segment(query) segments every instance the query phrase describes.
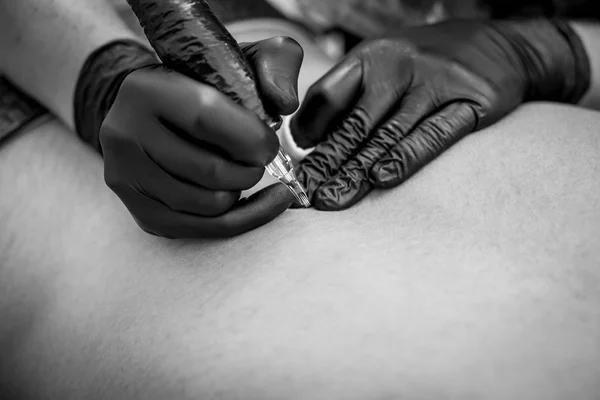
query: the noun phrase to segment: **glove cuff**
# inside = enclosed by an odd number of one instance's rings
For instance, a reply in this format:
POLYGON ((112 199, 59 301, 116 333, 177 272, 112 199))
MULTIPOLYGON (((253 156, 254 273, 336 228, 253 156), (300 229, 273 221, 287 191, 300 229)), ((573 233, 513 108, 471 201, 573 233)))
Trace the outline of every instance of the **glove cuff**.
POLYGON ((576 104, 589 89, 591 79, 590 62, 582 41, 567 21, 558 19, 537 19, 524 21, 504 21, 495 23, 513 44, 518 54, 524 68, 528 83, 528 87, 525 96, 525 101, 534 101, 541 100, 576 104))
POLYGON ((101 125, 112 105, 123 81, 131 72, 141 68, 160 63, 153 52, 138 42, 124 39, 110 42, 100 47, 89 55, 80 72, 74 93, 74 118, 76 134, 102 154, 102 150, 99 141, 99 133, 101 125))
MULTIPOLYGON (((553 23, 557 30, 563 37, 572 55, 569 73, 565 75, 565 85, 564 102, 574 104, 578 103, 590 88, 591 82, 591 63, 584 46, 583 42, 577 33, 567 21, 555 19, 553 23)), ((570 66, 564 66, 567 68, 570 66)))
POLYGON ((259 18, 287 19, 281 13, 266 0, 247 0, 225 1, 220 1, 208 1, 208 3, 215 16, 217 16, 223 24, 227 24, 239 21, 247 20, 251 20, 259 18))

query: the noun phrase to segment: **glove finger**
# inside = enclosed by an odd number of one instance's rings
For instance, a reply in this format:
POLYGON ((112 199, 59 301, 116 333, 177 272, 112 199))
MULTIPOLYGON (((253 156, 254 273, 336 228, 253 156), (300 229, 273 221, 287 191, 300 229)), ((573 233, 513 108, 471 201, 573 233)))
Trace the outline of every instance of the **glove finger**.
POLYGON ((408 179, 423 167, 465 136, 473 131, 477 123, 477 116, 471 105, 466 103, 454 103, 447 106, 442 110, 421 123, 406 137, 399 142, 383 157, 373 166, 370 175, 371 181, 376 188, 390 188, 398 185, 408 179))
POLYGON ((179 136, 161 125, 156 124, 151 134, 147 135, 144 144, 145 149, 154 162, 175 179, 211 190, 224 191, 235 191, 249 189, 259 182, 264 173, 264 167, 249 167, 232 161, 213 151, 209 148, 199 146, 183 139, 179 136))
POLYGON ((304 55, 302 47, 293 38, 280 36, 267 39, 253 43, 240 45, 253 69, 259 89, 266 107, 279 115, 290 115, 299 107, 298 92, 298 78, 304 55))
POLYGON ((361 95, 363 84, 363 72, 360 59, 354 58, 347 58, 334 67, 309 88, 300 107, 290 122, 290 130, 295 143, 302 148, 308 148, 313 147, 326 138, 329 132, 339 124, 346 113, 361 95))
POLYGON ((388 153, 388 151, 407 135, 424 117, 433 113, 435 105, 431 99, 425 92, 416 91, 407 93, 400 103, 399 110, 386 122, 380 126, 364 146, 338 170, 336 174, 321 185, 316 191, 313 198, 313 206, 321 210, 334 211, 346 209, 355 204, 370 192, 372 188, 372 184, 369 179, 369 174, 374 164, 388 153))
MULTIPOLYGON (((107 184, 122 200, 129 208, 133 198, 139 195, 154 200, 162 205, 165 210, 171 212, 182 212, 205 216, 221 215, 233 206, 239 198, 241 191, 213 191, 181 181, 171 175, 152 160, 151 156, 143 150, 139 151, 128 151, 127 165, 122 163, 117 167, 117 163, 110 160, 105 165, 105 179, 107 184), (119 168, 120 172, 114 169, 119 168)), ((144 211, 136 208, 130 208, 131 214, 138 215, 144 211)))
POLYGON ((392 90, 379 93, 372 90, 367 90, 360 97, 353 108, 343 120, 338 127, 305 158, 301 162, 298 167, 298 179, 305 189, 311 200, 318 187, 337 173, 340 167, 358 151, 368 139, 371 133, 389 113, 391 109, 396 109, 404 90, 392 90))
POLYGON ((151 91, 145 90, 151 111, 167 128, 183 137, 212 145, 218 148, 234 161, 251 166, 266 166, 275 156, 279 148, 279 141, 274 131, 268 127, 255 115, 244 109, 226 96, 215 89, 197 82, 183 75, 170 71, 151 71, 138 79, 140 86, 151 87, 151 91))
POLYGON ((205 217, 179 212, 173 212, 164 208, 161 204, 151 199, 138 197, 136 206, 144 208, 143 218, 135 217, 136 222, 145 231, 154 235, 172 238, 218 238, 235 236, 259 227, 273 220, 287 209, 294 200, 293 197, 285 186, 280 184, 274 184, 254 194, 248 198, 240 201, 226 213, 216 217, 205 217))

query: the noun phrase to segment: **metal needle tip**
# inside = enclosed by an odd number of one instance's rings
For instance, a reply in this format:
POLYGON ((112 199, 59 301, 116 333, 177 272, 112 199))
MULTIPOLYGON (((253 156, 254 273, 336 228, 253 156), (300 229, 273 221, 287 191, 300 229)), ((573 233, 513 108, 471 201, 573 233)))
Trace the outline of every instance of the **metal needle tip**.
POLYGON ((299 183, 298 180, 295 179, 287 186, 294 195, 298 202, 305 207, 310 207, 311 205, 308 197, 306 193, 299 183))

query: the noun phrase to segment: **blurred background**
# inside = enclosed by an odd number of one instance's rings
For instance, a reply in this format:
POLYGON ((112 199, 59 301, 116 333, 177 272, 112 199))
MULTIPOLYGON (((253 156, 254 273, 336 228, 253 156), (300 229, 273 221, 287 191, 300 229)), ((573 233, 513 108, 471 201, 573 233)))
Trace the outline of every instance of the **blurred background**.
MULTIPOLYGON (((390 29, 397 29, 403 26, 418 25, 435 23, 450 18, 512 18, 542 16, 564 16, 585 19, 595 5, 585 0, 209 0, 212 10, 225 22, 236 20, 262 18, 285 18, 301 26, 331 58, 336 59, 340 57, 363 39, 379 35, 390 29)), ((125 20, 136 30, 141 31, 136 19, 125 0, 110 0, 125 20)))

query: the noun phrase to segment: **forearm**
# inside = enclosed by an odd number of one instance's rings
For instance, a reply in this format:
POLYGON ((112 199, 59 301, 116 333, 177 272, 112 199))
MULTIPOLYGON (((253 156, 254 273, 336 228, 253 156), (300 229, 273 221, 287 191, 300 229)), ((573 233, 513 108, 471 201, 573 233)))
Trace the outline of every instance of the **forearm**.
POLYGON ((591 73, 590 87, 589 89, 582 99, 579 104, 583 106, 600 110, 600 24, 598 23, 572 22, 571 24, 574 30, 577 32, 581 39, 587 52, 590 63, 591 73))
POLYGON ((73 128, 73 96, 79 72, 88 55, 99 46, 116 39, 130 38, 134 39, 138 36, 127 27, 107 0, 8 0, 0 2, 0 54, 9 55, 0 58, 0 70, 6 74, 12 82, 34 97, 68 125, 73 128))

